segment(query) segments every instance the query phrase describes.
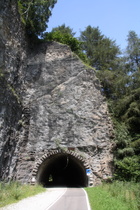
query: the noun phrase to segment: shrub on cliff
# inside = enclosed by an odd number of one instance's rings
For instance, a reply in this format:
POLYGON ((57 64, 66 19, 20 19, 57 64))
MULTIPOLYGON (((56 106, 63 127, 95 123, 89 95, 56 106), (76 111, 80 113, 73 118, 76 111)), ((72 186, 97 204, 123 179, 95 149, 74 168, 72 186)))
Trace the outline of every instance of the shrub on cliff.
POLYGON ((55 30, 57 31, 53 31, 49 33, 45 33, 43 37, 44 37, 44 41, 56 41, 61 43, 64 44, 68 45, 74 53, 76 53, 80 58, 82 60, 86 63, 89 63, 88 60, 87 56, 82 52, 81 46, 82 42, 81 42, 70 34, 71 33, 64 33, 58 30, 59 31, 55 30))

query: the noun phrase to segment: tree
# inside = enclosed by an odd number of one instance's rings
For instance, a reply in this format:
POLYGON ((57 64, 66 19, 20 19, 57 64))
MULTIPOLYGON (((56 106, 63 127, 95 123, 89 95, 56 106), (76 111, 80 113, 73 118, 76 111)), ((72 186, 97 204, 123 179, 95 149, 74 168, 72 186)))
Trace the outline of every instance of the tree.
MULTIPOLYGON (((115 159, 114 163, 116 167, 116 175, 117 179, 130 181, 131 180, 140 181, 140 160, 139 156, 140 150, 139 148, 140 144, 140 85, 139 87, 140 81, 140 40, 135 32, 131 31, 128 36, 128 44, 126 50, 126 55, 122 57, 117 58, 114 57, 115 51, 112 58, 110 53, 107 57, 105 49, 104 59, 100 60, 101 61, 105 60, 105 64, 101 63, 103 67, 111 65, 111 68, 101 68, 101 71, 97 71, 97 74, 100 79, 101 83, 103 87, 102 89, 106 96, 108 100, 108 106, 114 122, 115 134, 115 138, 116 146, 114 155, 115 159)), ((98 51, 100 55, 102 55, 103 49, 99 46, 98 51)), ((103 44, 104 38, 99 42, 103 44)))
POLYGON ((125 70, 126 74, 125 77, 129 77, 129 82, 126 84, 124 84, 125 88, 129 89, 128 90, 123 96, 123 97, 118 100, 115 107, 116 109, 115 114, 116 112, 116 116, 120 118, 121 120, 125 122, 128 128, 133 135, 136 135, 138 132, 140 135, 140 85, 139 87, 140 81, 140 40, 138 36, 134 31, 130 31, 128 35, 128 40, 127 38, 128 44, 126 50, 127 54, 125 66, 125 70))
MULTIPOLYGON (((112 104, 114 103, 116 106, 116 102, 125 95, 128 90, 127 89, 128 87, 124 85, 126 85, 129 79, 128 76, 125 75, 123 71, 121 71, 120 67, 116 65, 116 69, 114 70, 108 70, 108 69, 97 71, 96 72, 97 77, 99 78, 102 85, 102 91, 106 97, 111 103, 112 104)), ((113 106, 114 108, 114 105, 113 106)))
POLYGON ((130 31, 128 35, 128 40, 127 38, 128 45, 126 51, 128 59, 128 61, 130 65, 131 69, 130 68, 131 72, 132 72, 136 71, 139 67, 140 69, 140 40, 138 36, 134 31, 130 31))
POLYGON ((128 45, 126 49, 127 55, 118 59, 114 59, 112 64, 114 65, 113 69, 106 69, 102 71, 97 71, 97 74, 100 79, 103 86, 103 91, 110 102, 110 107, 112 107, 114 117, 120 121, 124 122, 127 127, 131 133, 132 134, 140 133, 140 90, 139 86, 140 82, 140 71, 139 62, 140 54, 139 45, 140 41, 136 33, 132 31, 130 31, 128 37, 128 45))
POLYGON ((58 31, 62 33, 63 34, 68 34, 72 36, 72 37, 77 33, 73 32, 73 29, 68 26, 65 26, 65 24, 61 24, 63 25, 56 27, 52 29, 52 32, 54 32, 58 31))
POLYGON ((47 27, 47 23, 51 15, 51 11, 54 6, 57 2, 57 0, 18 0, 18 6, 22 21, 25 25, 26 29, 28 35, 32 35, 41 36, 46 29, 47 27))
POLYGON ((90 64, 94 67, 98 67, 98 62, 96 50, 98 46, 98 43, 102 40, 103 36, 102 36, 100 31, 98 27, 96 28, 92 28, 90 25, 86 27, 85 31, 82 31, 80 36, 79 40, 83 42, 82 45, 83 52, 86 54, 90 61, 90 64))
POLYGON ((114 64, 115 59, 116 61, 117 56, 120 52, 119 48, 116 44, 115 41, 113 41, 103 35, 102 34, 98 27, 95 27, 87 26, 86 30, 82 32, 81 33, 79 40, 83 42, 82 47, 84 53, 86 54, 90 61, 91 66, 96 68, 97 70, 112 69, 114 64))

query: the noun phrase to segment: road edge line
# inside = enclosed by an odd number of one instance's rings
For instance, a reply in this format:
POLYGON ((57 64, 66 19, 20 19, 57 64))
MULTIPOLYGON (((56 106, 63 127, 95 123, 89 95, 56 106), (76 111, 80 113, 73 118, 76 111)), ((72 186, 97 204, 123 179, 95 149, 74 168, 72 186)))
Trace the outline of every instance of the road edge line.
POLYGON ((87 204, 88 210, 91 210, 91 207, 89 201, 88 195, 85 189, 83 188, 81 189, 85 192, 87 204))

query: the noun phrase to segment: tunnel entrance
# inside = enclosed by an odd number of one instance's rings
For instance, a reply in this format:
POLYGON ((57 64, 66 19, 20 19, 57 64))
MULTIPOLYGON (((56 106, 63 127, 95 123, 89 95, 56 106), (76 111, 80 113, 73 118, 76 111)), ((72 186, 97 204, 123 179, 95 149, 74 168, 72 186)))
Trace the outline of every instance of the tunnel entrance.
POLYGON ((39 166, 37 174, 37 182, 41 184, 45 187, 54 187, 59 186, 59 187, 63 186, 72 187, 85 187, 88 185, 88 181, 86 173, 86 170, 83 164, 80 160, 73 156, 69 154, 64 153, 58 153, 60 154, 56 154, 49 157, 44 160, 40 166, 39 166))

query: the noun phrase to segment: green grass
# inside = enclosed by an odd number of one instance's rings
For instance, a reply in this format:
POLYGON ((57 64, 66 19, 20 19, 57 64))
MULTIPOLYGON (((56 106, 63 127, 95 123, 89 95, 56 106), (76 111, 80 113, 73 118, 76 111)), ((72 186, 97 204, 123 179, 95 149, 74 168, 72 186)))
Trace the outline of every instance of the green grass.
POLYGON ((1 181, 0 186, 0 207, 2 207, 9 204, 14 203, 24 198, 26 198, 30 196, 32 196, 45 191, 45 190, 42 186, 38 185, 33 186, 29 185, 23 185, 17 182, 3 183, 1 181))
POLYGON ((88 195, 91 207, 92 210, 140 210, 140 185, 139 183, 125 182, 115 182, 111 184, 103 184, 100 186, 90 188, 86 188, 88 195))

